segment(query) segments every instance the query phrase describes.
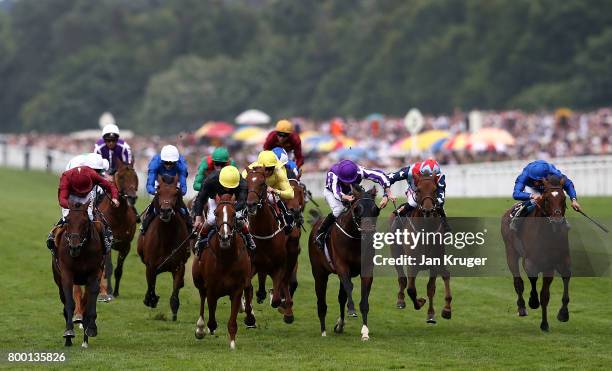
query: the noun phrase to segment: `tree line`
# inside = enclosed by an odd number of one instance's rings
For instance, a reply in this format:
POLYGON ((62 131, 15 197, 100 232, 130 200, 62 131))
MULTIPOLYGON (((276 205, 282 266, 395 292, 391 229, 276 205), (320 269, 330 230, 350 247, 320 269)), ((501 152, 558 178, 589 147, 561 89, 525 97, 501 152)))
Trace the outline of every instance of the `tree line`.
POLYGON ((274 117, 299 116, 322 119, 338 115, 360 117, 375 112, 401 116, 412 106, 437 114, 454 110, 520 108, 530 110, 567 106, 582 110, 611 104, 612 95, 612 0, 316 0, 296 1, 274 0, 96 0, 5 0, 0 3, 0 131, 69 131, 93 127, 102 111, 113 111, 120 126, 141 132, 168 133, 194 128, 206 120, 230 120, 247 108, 260 108, 274 117))

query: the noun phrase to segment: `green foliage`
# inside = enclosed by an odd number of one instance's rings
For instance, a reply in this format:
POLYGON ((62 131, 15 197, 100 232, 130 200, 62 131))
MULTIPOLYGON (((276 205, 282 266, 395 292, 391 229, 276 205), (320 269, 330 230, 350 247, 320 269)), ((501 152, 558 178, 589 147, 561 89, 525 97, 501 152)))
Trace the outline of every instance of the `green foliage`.
POLYGON ((449 112, 455 109, 552 108, 563 105, 586 109, 609 104, 612 98, 612 75, 608 72, 612 54, 612 2, 604 0, 585 1, 525 0, 423 0, 295 1, 265 0, 244 2, 207 0, 165 1, 79 0, 15 1, 0 14, 0 115, 3 131, 24 130, 65 131, 94 126, 100 111, 113 110, 122 126, 142 131, 151 130, 161 133, 193 128, 202 122, 213 119, 230 120, 244 109, 257 107, 275 116, 302 115, 321 119, 336 115, 363 116, 373 112, 402 116, 412 105, 428 112, 449 112))

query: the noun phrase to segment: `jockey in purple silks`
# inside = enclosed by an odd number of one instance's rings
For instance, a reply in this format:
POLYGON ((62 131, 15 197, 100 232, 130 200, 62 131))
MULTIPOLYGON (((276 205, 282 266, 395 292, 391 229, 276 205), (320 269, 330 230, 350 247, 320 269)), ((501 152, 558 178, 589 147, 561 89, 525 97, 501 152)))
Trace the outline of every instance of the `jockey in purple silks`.
POLYGON ((325 219, 320 226, 316 235, 316 240, 320 248, 322 248, 327 233, 338 217, 345 209, 343 201, 353 201, 354 197, 351 193, 351 186, 358 186, 364 178, 379 184, 384 190, 384 194, 379 208, 384 208, 389 199, 395 200, 390 191, 390 181, 386 174, 380 170, 368 169, 360 166, 349 160, 342 160, 331 167, 327 174, 325 188, 323 193, 326 200, 332 211, 325 219))
MULTIPOLYGON (((102 138, 98 140, 95 145, 94 152, 99 154, 108 161, 109 167, 106 176, 107 180, 114 181, 113 176, 117 169, 116 159, 118 158, 122 162, 126 164, 132 164, 133 162, 132 152, 130 146, 123 140, 119 138, 119 128, 114 124, 107 124, 102 131, 102 138)), ((132 207, 137 217, 137 222, 140 223, 140 216, 134 204, 132 207)))

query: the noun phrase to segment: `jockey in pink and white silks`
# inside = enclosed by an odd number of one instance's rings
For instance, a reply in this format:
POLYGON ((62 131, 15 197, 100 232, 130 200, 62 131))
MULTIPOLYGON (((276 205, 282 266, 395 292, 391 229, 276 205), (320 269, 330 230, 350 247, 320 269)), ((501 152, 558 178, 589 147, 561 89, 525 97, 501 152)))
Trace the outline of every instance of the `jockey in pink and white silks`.
POLYGON ((417 196, 417 188, 416 184, 419 177, 427 175, 434 175, 437 182, 436 206, 441 217, 444 229, 450 231, 446 216, 444 209, 446 184, 445 179, 445 175, 441 172, 441 168, 438 162, 431 158, 424 161, 415 163, 407 167, 402 168, 395 172, 388 174, 388 177, 392 184, 398 181, 406 180, 408 187, 406 191, 407 203, 403 205, 398 209, 398 213, 402 215, 406 215, 415 208, 418 207, 417 196))

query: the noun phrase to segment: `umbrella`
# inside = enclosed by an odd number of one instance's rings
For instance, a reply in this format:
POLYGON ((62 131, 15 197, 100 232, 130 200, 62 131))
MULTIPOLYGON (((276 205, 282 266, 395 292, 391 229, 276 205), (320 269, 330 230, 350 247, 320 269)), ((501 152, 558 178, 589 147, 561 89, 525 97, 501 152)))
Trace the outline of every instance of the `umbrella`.
POLYGON ((232 134, 232 139, 239 141, 248 141, 255 137, 258 137, 262 135, 262 132, 265 136, 266 131, 258 127, 252 126, 247 126, 239 129, 232 134))
MULTIPOLYGON (((416 137, 416 146, 418 150, 425 150, 430 148, 433 144, 441 139, 449 138, 450 133, 446 131, 438 130, 430 130, 419 134, 416 137)), ((410 136, 399 140, 393 144, 392 149, 397 150, 403 150, 407 151, 411 150, 412 146, 412 137, 410 136)))
POLYGON ((430 151, 433 153, 439 152, 443 147, 445 143, 450 139, 448 138, 442 138, 434 142, 430 148, 430 151))
POLYGON ((322 134, 318 132, 313 130, 307 130, 305 131, 304 131, 299 134, 301 141, 305 141, 309 138, 310 138, 314 136, 319 136, 322 134))
POLYGON ((355 140, 351 138, 344 137, 330 138, 331 139, 319 142, 316 146, 315 149, 320 152, 329 152, 353 146, 357 143, 355 140))
POLYGON ((472 146, 482 147, 483 144, 486 147, 490 145, 494 146, 500 144, 502 144, 510 146, 515 144, 515 138, 507 131, 502 129, 496 128, 483 128, 472 134, 469 139, 468 144, 472 146))
POLYGON ((270 123, 270 116, 263 112, 259 110, 254 109, 250 109, 246 111, 237 116, 235 120, 237 124, 244 125, 264 125, 270 123))
POLYGON ((465 148, 468 144, 469 136, 467 133, 461 133, 451 138, 444 144, 444 148, 452 150, 461 150, 465 148))
POLYGON ((235 129, 233 125, 223 122, 211 122, 206 123, 199 128, 194 134, 197 138, 205 137, 216 138, 222 138, 227 136, 231 134, 235 129))

